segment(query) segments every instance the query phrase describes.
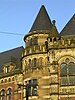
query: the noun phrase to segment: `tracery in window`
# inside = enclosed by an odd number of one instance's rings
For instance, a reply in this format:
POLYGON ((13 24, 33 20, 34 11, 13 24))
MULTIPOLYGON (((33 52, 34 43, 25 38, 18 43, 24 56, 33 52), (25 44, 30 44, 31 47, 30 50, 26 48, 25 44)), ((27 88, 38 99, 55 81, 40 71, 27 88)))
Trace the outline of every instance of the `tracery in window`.
POLYGON ((65 62, 64 61, 61 65, 60 72, 61 81, 61 85, 75 85, 75 63, 74 62, 70 62, 69 59, 66 59, 65 62))
POLYGON ((31 66, 31 59, 29 59, 29 66, 31 66))

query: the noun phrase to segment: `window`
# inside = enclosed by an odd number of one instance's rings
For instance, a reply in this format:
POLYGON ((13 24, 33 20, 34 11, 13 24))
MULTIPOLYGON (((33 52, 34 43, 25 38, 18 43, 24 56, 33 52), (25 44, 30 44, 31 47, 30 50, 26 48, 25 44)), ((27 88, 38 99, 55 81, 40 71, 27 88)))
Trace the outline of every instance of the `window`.
POLYGON ((66 76, 67 74, 67 67, 66 63, 62 63, 61 66, 61 76, 66 76))
POLYGON ((43 58, 41 56, 39 59, 39 66, 41 67, 43 63, 43 58))
POLYGON ((54 38, 54 43, 56 40, 56 38, 54 38))
POLYGON ((11 99, 12 93, 12 91, 10 87, 7 91, 7 100, 11 100, 12 98, 11 99))
POLYGON ((36 67, 37 63, 37 59, 35 57, 34 59, 34 63, 33 61, 34 65, 32 66, 36 67))
POLYGON ((8 81, 11 82, 11 78, 9 78, 8 81))
POLYGON ((35 45, 39 44, 38 43, 38 38, 36 37, 32 37, 34 38, 31 38, 29 42, 30 44, 30 46, 35 45))
POLYGON ((45 65, 49 64, 48 63, 48 57, 46 57, 45 60, 45 65))
POLYGON ((31 59, 29 59, 29 66, 31 66, 31 59))
POLYGON ((5 79, 5 82, 7 82, 7 79, 5 79))
POLYGON ((32 46, 33 39, 31 37, 30 42, 30 46, 32 46))
POLYGON ((10 72, 10 66, 6 66, 6 73, 10 72))
POLYGON ((14 77, 13 76, 12 81, 14 81, 14 77))
POLYGON ((29 80, 28 89, 28 95, 31 96, 36 96, 37 94, 37 79, 32 79, 34 80, 29 80))
POLYGON ((33 86, 32 91, 32 95, 35 96, 37 95, 37 86, 33 86))
POLYGON ((66 59, 65 62, 64 61, 61 65, 60 72, 61 81, 61 85, 75 85, 75 63, 74 62, 70 62, 69 59, 66 59))
POLYGON ((52 42, 52 38, 50 38, 50 42, 52 42))
POLYGON ((0 100, 4 100, 5 92, 5 91, 6 90, 2 89, 0 98, 2 98, 0 100))
POLYGON ((18 86, 17 90, 20 91, 21 90, 21 86, 18 86))
POLYGON ((75 75, 75 64, 72 62, 71 61, 68 65, 69 76, 70 75, 75 75))
POLYGON ((1 80, 1 83, 3 83, 3 80, 1 80))
POLYGON ((34 45, 37 45, 38 43, 38 38, 36 37, 34 37, 34 45))

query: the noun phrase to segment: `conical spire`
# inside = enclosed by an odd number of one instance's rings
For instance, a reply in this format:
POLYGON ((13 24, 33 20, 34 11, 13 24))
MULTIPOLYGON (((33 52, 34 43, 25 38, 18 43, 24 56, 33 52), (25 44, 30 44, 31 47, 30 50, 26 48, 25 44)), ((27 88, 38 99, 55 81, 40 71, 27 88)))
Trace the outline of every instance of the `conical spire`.
POLYGON ((52 26, 52 24, 47 12, 43 4, 42 7, 41 7, 39 12, 34 22, 30 31, 31 32, 35 31, 46 30, 50 31, 52 26))

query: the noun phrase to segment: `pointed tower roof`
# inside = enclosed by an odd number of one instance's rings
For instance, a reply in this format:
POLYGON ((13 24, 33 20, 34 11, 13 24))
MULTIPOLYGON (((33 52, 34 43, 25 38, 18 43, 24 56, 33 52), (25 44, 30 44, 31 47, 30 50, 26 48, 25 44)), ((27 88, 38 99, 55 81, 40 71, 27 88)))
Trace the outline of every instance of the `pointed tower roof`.
POLYGON ((73 16, 63 29, 60 34, 62 36, 75 36, 75 13, 73 16))
POLYGON ((52 25, 51 34, 50 32, 49 37, 55 37, 59 36, 58 31, 55 25, 55 22, 57 21, 53 20, 52 23, 53 21, 52 25))
POLYGON ((42 30, 46 30, 50 31, 52 26, 52 24, 47 12, 43 4, 42 7, 41 7, 39 12, 31 28, 30 32, 42 30))

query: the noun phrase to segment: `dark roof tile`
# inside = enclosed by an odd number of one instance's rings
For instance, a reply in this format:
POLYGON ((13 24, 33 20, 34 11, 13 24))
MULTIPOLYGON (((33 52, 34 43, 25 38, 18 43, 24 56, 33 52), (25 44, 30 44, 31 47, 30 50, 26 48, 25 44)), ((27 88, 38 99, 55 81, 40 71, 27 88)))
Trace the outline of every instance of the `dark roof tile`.
POLYGON ((20 68, 21 66, 21 60, 20 62, 21 59, 23 47, 22 46, 11 50, 10 50, 0 53, 0 74, 3 70, 4 64, 6 64, 12 62, 16 62, 17 64, 17 68, 20 68))
POLYGON ((52 26, 52 24, 47 12, 43 4, 42 7, 41 7, 39 12, 31 28, 30 32, 42 30, 46 30, 50 31, 52 26))
POLYGON ((60 33, 61 36, 75 36, 75 13, 73 16, 63 29, 60 33))

